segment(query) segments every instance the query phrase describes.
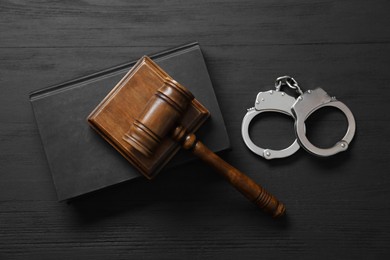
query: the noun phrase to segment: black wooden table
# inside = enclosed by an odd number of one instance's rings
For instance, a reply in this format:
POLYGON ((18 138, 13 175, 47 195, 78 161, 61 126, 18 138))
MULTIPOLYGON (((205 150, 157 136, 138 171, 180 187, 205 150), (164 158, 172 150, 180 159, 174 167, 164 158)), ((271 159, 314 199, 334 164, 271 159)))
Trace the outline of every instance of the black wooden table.
MULTIPOLYGON (((223 259, 300 258, 364 258, 389 257, 390 233, 390 163, 389 67, 390 63, 389 1, 274 1, 270 0, 260 1, 87 1, 0 1, 0 259, 62 259, 219 258, 223 259), (195 40, 201 44, 230 137, 232 150, 221 156, 270 190, 286 204, 288 217, 275 222, 244 199, 208 167, 198 162, 165 173, 152 182, 140 179, 84 197, 71 204, 58 203, 28 97, 29 92, 138 58, 143 55, 172 47, 195 40), (276 77, 285 74, 294 76, 305 90, 320 86, 350 107, 357 121, 357 134, 348 151, 329 158, 317 158, 301 150, 291 157, 282 160, 266 161, 252 154, 242 142, 240 131, 242 117, 253 104, 257 92, 270 89, 276 77)), ((293 140, 293 121, 286 117, 265 115, 254 123, 251 132, 257 143, 281 148, 293 140)), ((308 134, 313 142, 325 146, 336 142, 346 127, 342 114, 329 108, 312 116, 308 123, 308 134)))

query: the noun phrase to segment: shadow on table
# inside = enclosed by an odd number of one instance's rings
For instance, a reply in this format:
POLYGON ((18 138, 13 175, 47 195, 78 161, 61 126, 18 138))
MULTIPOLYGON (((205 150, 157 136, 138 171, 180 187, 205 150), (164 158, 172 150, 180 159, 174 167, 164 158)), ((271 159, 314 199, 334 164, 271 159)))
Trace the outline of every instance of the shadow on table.
MULTIPOLYGON (((288 216, 276 220, 263 212, 235 191, 232 187, 210 168, 200 163, 195 162, 187 165, 186 167, 182 166, 161 174, 152 181, 142 177, 95 192, 69 201, 69 206, 73 208, 76 214, 76 223, 82 225, 93 225, 105 219, 117 217, 123 215, 132 218, 151 218, 150 216, 160 218, 160 222, 176 220, 182 223, 198 223, 203 221, 208 225, 214 223, 218 225, 222 223, 230 224, 237 221, 261 227, 267 226, 285 230, 290 225, 288 216), (226 199, 231 200, 226 203, 226 199)), ((169 225, 174 223, 166 223, 169 225)))

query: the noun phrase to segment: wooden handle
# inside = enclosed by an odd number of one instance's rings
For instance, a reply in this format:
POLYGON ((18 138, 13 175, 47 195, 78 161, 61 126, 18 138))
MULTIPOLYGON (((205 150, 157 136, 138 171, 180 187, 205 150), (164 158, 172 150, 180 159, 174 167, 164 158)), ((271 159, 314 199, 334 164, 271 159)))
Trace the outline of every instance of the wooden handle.
POLYGON ((185 134, 182 129, 177 128, 175 132, 174 137, 177 141, 182 140, 182 145, 184 149, 190 150, 198 157, 211 166, 220 174, 224 177, 240 192, 251 201, 259 207, 276 218, 285 214, 285 206, 275 197, 247 176, 226 162, 209 149, 201 142, 196 140, 196 136, 193 134, 185 134))

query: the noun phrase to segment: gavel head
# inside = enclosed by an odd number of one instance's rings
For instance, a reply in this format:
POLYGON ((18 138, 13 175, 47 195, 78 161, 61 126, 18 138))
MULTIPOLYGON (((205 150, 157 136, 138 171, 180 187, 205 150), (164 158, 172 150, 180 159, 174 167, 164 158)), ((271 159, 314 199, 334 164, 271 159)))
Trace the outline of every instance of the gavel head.
POLYGON ((178 125, 180 119, 187 110, 188 107, 194 98, 193 94, 173 79, 166 79, 162 87, 160 87, 149 101, 140 116, 134 122, 131 126, 129 131, 123 137, 125 141, 131 144, 134 148, 147 157, 151 156, 159 145, 165 136, 173 131, 178 125))

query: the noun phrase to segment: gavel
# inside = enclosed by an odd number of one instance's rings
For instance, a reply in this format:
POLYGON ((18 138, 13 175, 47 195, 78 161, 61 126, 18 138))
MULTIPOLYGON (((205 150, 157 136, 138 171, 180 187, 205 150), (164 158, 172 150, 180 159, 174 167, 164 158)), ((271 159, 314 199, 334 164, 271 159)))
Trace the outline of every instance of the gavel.
POLYGON ((232 166, 206 147, 202 142, 198 141, 196 137, 193 133, 189 133, 180 123, 181 118, 194 98, 193 94, 180 84, 171 78, 166 78, 164 83, 149 100, 140 116, 134 121, 129 130, 124 136, 124 140, 128 143, 144 156, 148 157, 152 156, 161 143, 164 138, 169 137, 180 144, 184 149, 188 150, 212 167, 221 175, 233 186, 247 198, 259 207, 276 218, 285 214, 285 207, 278 199, 237 169, 232 166))

